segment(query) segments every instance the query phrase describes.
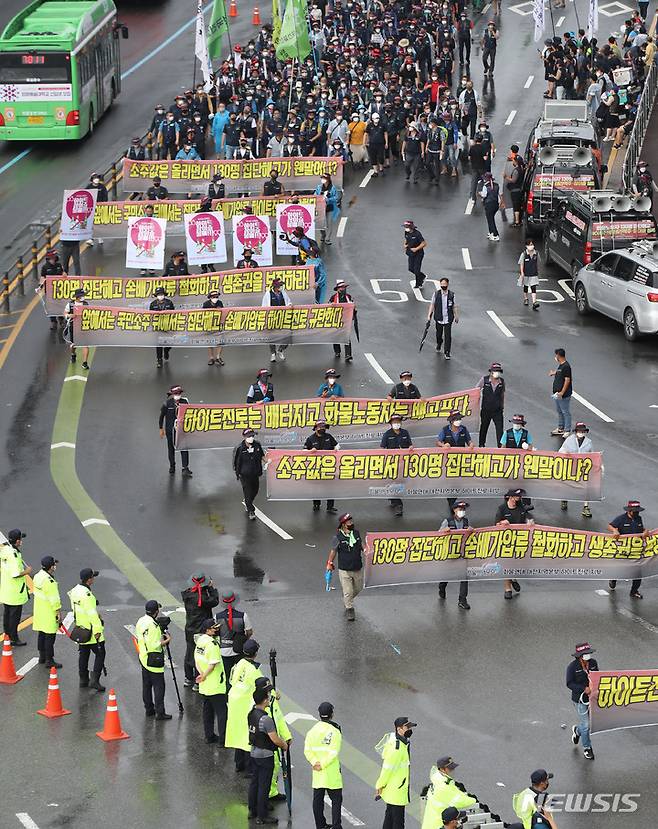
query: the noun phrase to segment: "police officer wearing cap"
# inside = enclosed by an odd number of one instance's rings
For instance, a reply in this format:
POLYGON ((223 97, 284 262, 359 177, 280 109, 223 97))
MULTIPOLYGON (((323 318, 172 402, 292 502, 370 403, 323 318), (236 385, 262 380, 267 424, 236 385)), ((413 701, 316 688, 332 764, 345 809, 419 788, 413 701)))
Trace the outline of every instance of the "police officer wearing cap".
POLYGON ((578 725, 572 726, 572 742, 575 746, 582 740, 583 755, 586 759, 593 760, 594 756, 590 738, 589 699, 591 692, 589 677, 589 671, 599 671, 597 660, 592 658, 595 651, 587 641, 576 645, 573 657, 566 670, 566 686, 571 690, 571 698, 578 717, 578 725))
POLYGON ((147 189, 146 194, 146 199, 149 201, 164 200, 168 198, 169 192, 166 187, 162 186, 160 177, 154 177, 152 181, 153 182, 152 186, 147 189))
POLYGON ((316 829, 341 829, 341 809, 343 797, 343 784, 340 763, 340 754, 342 742, 341 726, 334 721, 334 706, 329 702, 323 702, 318 706, 319 721, 313 725, 306 735, 304 745, 304 754, 312 769, 312 779, 313 797, 312 806, 316 829), (324 812, 324 801, 325 795, 331 800, 331 825, 326 822, 324 812))
POLYGON ((353 603, 355 597, 362 591, 364 582, 362 553, 364 549, 359 531, 355 529, 353 516, 349 513, 339 516, 337 533, 332 540, 326 567, 330 571, 334 570, 337 562, 339 579, 342 591, 346 617, 350 622, 356 618, 353 603))
POLYGON ((155 716, 155 720, 172 720, 172 715, 166 713, 164 705, 165 691, 165 681, 164 674, 165 654, 164 649, 171 640, 170 635, 162 629, 156 620, 162 606, 155 600, 148 600, 145 605, 145 613, 137 622, 135 626, 135 634, 139 651, 139 658, 142 669, 142 695, 146 717, 155 716))
POLYGON ((3 630, 10 640, 12 645, 17 647, 27 645, 18 638, 18 627, 20 623, 22 608, 28 601, 29 595, 26 578, 32 571, 32 567, 24 563, 21 549, 23 539, 27 536, 19 529, 13 529, 8 534, 8 542, 0 547, 0 602, 4 604, 3 613, 3 630))
MULTIPOLYGON (((504 498, 504 502, 498 508, 495 516, 494 523, 498 526, 505 526, 519 524, 533 524, 534 520, 530 517, 530 513, 533 508, 532 505, 524 503, 525 490, 521 488, 514 488, 507 491, 504 498)), ((504 579, 504 599, 509 600, 513 599, 512 589, 518 593, 522 590, 519 582, 515 580, 504 579)))
MULTIPOLYGON (((169 390, 166 398, 161 408, 158 422, 160 438, 167 437, 167 443, 170 475, 175 474, 175 430, 179 405, 189 403, 188 398, 183 396, 183 388, 179 385, 172 385, 169 390)), ((182 473, 183 477, 192 477, 192 472, 189 466, 189 451, 181 450, 182 473)))
MULTIPOLYGON (((343 280, 337 280, 334 288, 334 292, 329 299, 329 303, 354 303, 353 297, 347 292, 348 284, 343 280)), ((345 345, 345 361, 351 363, 353 359, 351 339, 345 345)), ((341 344, 333 344, 334 355, 337 359, 341 357, 341 344)), ((357 311, 355 305, 353 315, 353 322, 356 334, 357 328, 357 311)))
POLYGON ((79 572, 80 582, 73 588, 68 593, 74 618, 74 628, 80 629, 80 634, 88 632, 89 638, 84 641, 78 641, 79 651, 78 667, 79 671, 79 688, 89 687, 101 692, 105 691, 105 687, 100 684, 100 677, 105 668, 105 648, 104 623, 98 612, 98 601, 90 589, 99 573, 91 568, 84 568, 79 572), (91 675, 91 682, 88 669, 90 653, 93 653, 95 658, 91 675))
MULTIPOLYGON (((45 289, 45 281, 47 276, 61 276, 64 272, 63 268, 56 249, 51 249, 46 251, 45 260, 40 272, 40 281, 38 291, 43 292, 45 289)), ((64 323, 64 316, 49 316, 51 330, 57 330, 58 321, 62 326, 64 323)))
MULTIPOLYGON (((624 513, 619 515, 610 522, 607 529, 615 536, 634 534, 641 534, 643 538, 647 538, 649 533, 645 528, 640 513, 645 510, 641 505, 639 500, 629 500, 624 508, 624 513)), ((642 579, 633 579, 631 584, 630 597, 636 599, 642 599, 643 597, 639 589, 641 585, 642 579)), ((616 590, 617 580, 611 580, 608 582, 610 590, 616 590)))
POLYGON ((259 491, 260 479, 263 473, 263 461, 265 454, 261 444, 255 440, 255 431, 249 427, 242 431, 243 439, 234 451, 233 460, 233 468, 237 479, 242 485, 245 507, 249 520, 256 520, 254 500, 259 491))
POLYGON ((282 185, 278 180, 279 172, 275 169, 270 170, 270 179, 265 181, 263 188, 263 196, 268 197, 276 197, 284 194, 284 189, 282 185))
MULTIPOLYGON (((395 450, 404 449, 413 449, 413 444, 410 434, 407 430, 402 428, 402 417, 397 414, 392 414, 389 420, 390 428, 383 433, 380 446, 383 449, 391 449, 395 450)), ((403 514, 403 503, 402 499, 396 498, 391 498, 389 502, 390 507, 395 509, 394 515, 400 518, 403 514)))
POLYGON ((527 422, 523 414, 515 414, 509 422, 512 422, 512 427, 506 430, 500 441, 500 448, 529 450, 533 450, 533 441, 532 436, 526 428, 527 422))
POLYGON ((209 617, 201 622, 199 634, 195 637, 194 654, 194 663, 197 673, 196 680, 199 692, 203 699, 203 725, 206 744, 224 743, 227 711, 225 667, 221 656, 218 638, 218 625, 214 619, 209 617), (218 727, 215 734, 215 723, 218 727))
POLYGON ((34 608, 33 615, 33 630, 38 632, 38 641, 39 663, 51 667, 62 668, 61 663, 56 662, 54 658, 54 647, 57 631, 61 624, 61 600, 57 582, 54 577, 58 562, 52 555, 46 555, 41 560, 42 569, 34 576, 33 583, 34 608))
MULTIPOLYGON (((589 429, 584 422, 577 422, 573 431, 565 439, 558 453, 571 453, 575 454, 584 453, 589 453, 593 451, 593 445, 591 440, 588 435, 589 429)), ((592 513, 588 501, 584 501, 581 515, 586 518, 592 518, 592 513)), ((562 499, 561 504, 561 509, 565 512, 568 508, 568 501, 562 499)))
POLYGON ((421 829, 435 829, 446 808, 453 808, 457 810, 470 808, 478 803, 477 799, 466 792, 461 784, 457 784, 453 777, 453 772, 459 765, 450 755, 438 758, 436 766, 432 768, 430 775, 430 783, 427 789, 427 800, 421 829))
POLYGON ((335 369, 331 368, 326 370, 325 375, 325 380, 319 387, 316 394, 317 397, 327 398, 332 397, 344 397, 344 392, 342 386, 336 382, 340 377, 341 375, 337 373, 335 369))
POLYGON ((408 219, 403 224, 404 232, 403 249, 407 256, 408 260, 408 271, 414 275, 415 279, 415 283, 414 287, 421 288, 427 276, 422 271, 422 264, 424 256, 424 251, 427 246, 427 242, 412 220, 408 219))
MULTIPOLYGON (((440 531, 469 529, 470 525, 466 512, 470 505, 469 503, 463 500, 457 500, 452 503, 450 516, 444 519, 440 527, 440 531)), ((468 580, 461 580, 460 585, 458 603, 459 607, 466 610, 470 610, 470 606, 467 599, 468 595, 468 580)), ((439 582, 439 598, 443 600, 446 598, 446 592, 447 582, 439 582)))
POLYGON ((185 613, 185 631, 186 649, 184 661, 184 670, 185 674, 184 687, 195 688, 195 672, 194 657, 195 637, 201 632, 201 623, 212 615, 212 610, 219 602, 219 595, 211 579, 206 577, 205 572, 199 571, 192 574, 188 580, 185 589, 181 592, 185 613))
POLYGON ((412 371, 405 370, 399 373, 400 382, 394 385, 389 392, 387 396, 388 400, 397 399, 421 399, 421 394, 419 389, 412 381, 412 371))
POLYGON ((256 382, 251 385, 248 390, 246 400, 247 404, 258 403, 265 403, 274 401, 274 390, 272 382, 268 379, 273 375, 267 369, 263 368, 257 373, 256 382))
POLYGON ((236 268, 241 269, 254 269, 259 267, 258 263, 253 257, 253 250, 248 247, 244 247, 242 254, 242 258, 238 260, 236 268))
POLYGON ((376 799, 381 798, 387 805, 382 829, 404 829, 405 821, 405 809, 409 801, 410 769, 409 744, 416 723, 410 721, 408 717, 402 716, 394 720, 394 731, 384 736, 376 747, 382 758, 382 768, 375 784, 376 799))
MULTIPOLYGON (((173 311, 174 307, 172 300, 168 298, 166 289, 162 286, 158 286, 155 290, 155 297, 149 306, 149 310, 158 312, 173 311)), ((158 368, 162 368, 163 360, 168 361, 171 349, 169 346, 164 347, 160 346, 156 346, 156 363, 158 368)))
POLYGON ((455 807, 451 806, 441 811, 441 821, 442 825, 441 829, 459 829, 462 825, 462 813, 455 807))
POLYGON ((543 769, 539 769, 532 772, 531 777, 531 786, 513 796, 512 803, 516 815, 521 819, 524 829, 557 829, 556 824, 549 809, 545 804, 548 796, 546 793, 549 787, 549 781, 553 778, 553 774, 543 769))
POLYGON ((181 250, 178 250, 171 255, 170 259, 167 263, 163 274, 163 278, 189 275, 189 272, 187 264, 185 260, 185 252, 181 250))
POLYGON ((496 445, 500 446, 503 433, 503 421, 505 390, 505 381, 503 377, 503 366, 498 362, 494 362, 490 365, 488 374, 483 376, 476 386, 481 389, 480 414, 479 447, 485 447, 490 424, 494 423, 496 435, 496 445))
MULTIPOLYGON (((203 309, 219 309, 225 307, 220 298, 219 290, 214 289, 209 291, 207 297, 202 306, 203 309)), ((214 365, 224 366, 224 361, 221 355, 223 350, 222 346, 210 346, 208 349, 208 366, 214 365)))
MULTIPOLYGON (((324 420, 320 420, 315 424, 313 433, 306 439, 303 448, 308 451, 326 451, 335 450, 339 445, 335 438, 328 431, 328 425, 324 420)), ((326 512, 334 514, 337 512, 334 503, 334 499, 328 499, 326 503, 326 512)), ((321 506, 321 501, 313 499, 313 511, 319 511, 321 506)))

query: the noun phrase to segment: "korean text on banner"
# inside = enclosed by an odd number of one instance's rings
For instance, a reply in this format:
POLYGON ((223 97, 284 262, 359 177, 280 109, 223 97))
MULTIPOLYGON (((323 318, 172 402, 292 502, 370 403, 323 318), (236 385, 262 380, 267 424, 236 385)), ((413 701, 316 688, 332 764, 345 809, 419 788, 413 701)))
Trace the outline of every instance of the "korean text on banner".
POLYGON ((123 175, 122 184, 124 192, 146 191, 151 185, 153 177, 160 177, 162 184, 172 193, 205 192, 214 175, 220 172, 224 177, 226 195, 237 194, 260 195, 265 181, 269 179, 272 169, 279 172, 279 181, 287 191, 293 190, 297 192, 314 190, 320 177, 325 174, 330 175, 336 187, 342 187, 343 177, 343 163, 341 159, 326 157, 292 157, 246 160, 206 160, 192 161, 182 160, 140 161, 124 158, 123 163, 123 175))
POLYGON ((166 239, 166 220, 158 219, 151 217, 143 217, 128 219, 126 251, 126 268, 137 268, 142 270, 163 268, 166 239))
POLYGON ((94 219, 98 190, 94 189, 65 190, 63 196, 60 226, 60 241, 84 241, 92 238, 94 229, 94 219))
POLYGON ((436 435, 451 411, 458 410, 463 414, 465 423, 478 414, 479 388, 418 400, 382 400, 355 398, 318 398, 289 401, 277 401, 265 404, 185 404, 178 407, 177 444, 181 449, 209 449, 235 446, 240 441, 242 430, 247 427, 255 429, 262 444, 269 447, 301 446, 319 419, 326 420, 333 435, 342 446, 357 443, 380 442, 393 414, 401 415, 414 438, 436 435))
POLYGON ((526 524, 431 532, 368 533, 366 537, 365 573, 366 583, 370 587, 469 580, 476 581, 507 579, 623 579, 658 576, 658 533, 653 533, 646 539, 639 535, 616 536, 609 534, 526 524))
POLYGON ((564 500, 601 500, 602 453, 576 454, 498 449, 433 448, 429 449, 397 450, 375 449, 306 452, 288 449, 275 449, 270 452, 267 473, 268 498, 275 500, 374 498, 501 497, 510 487, 523 487, 530 497, 564 500))
POLYGON ((590 671, 589 682, 591 688, 590 701, 590 732, 594 733, 619 729, 641 727, 658 724, 658 669, 648 670, 599 671, 590 671))
POLYGON ((223 213, 214 212, 201 212, 184 215, 187 259, 189 265, 203 265, 227 262, 226 242, 223 213))

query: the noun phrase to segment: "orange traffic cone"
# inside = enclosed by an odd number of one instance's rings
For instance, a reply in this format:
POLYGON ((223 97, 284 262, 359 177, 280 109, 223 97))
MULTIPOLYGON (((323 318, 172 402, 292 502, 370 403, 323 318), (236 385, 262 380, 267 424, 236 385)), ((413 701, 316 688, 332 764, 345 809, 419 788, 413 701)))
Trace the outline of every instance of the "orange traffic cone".
POLYGON ((46 705, 45 709, 38 710, 37 713, 48 718, 55 718, 67 715, 71 713, 71 711, 63 709, 56 668, 52 667, 49 679, 46 705))
POLYGON ((114 689, 110 689, 109 693, 103 730, 95 734, 104 741, 110 741, 126 739, 130 736, 122 730, 118 709, 116 694, 114 689))
POLYGON ((238 15, 237 5, 236 0, 230 0, 228 16, 231 17, 237 17, 238 15))
POLYGON ((4 634, 4 639, 2 653, 0 660, 0 684, 15 684, 24 678, 23 676, 16 674, 13 658, 13 653, 10 640, 8 636, 4 634))
POLYGON ((253 11, 252 20, 252 24, 255 25, 260 26, 261 22, 259 8, 258 6, 255 6, 253 11))

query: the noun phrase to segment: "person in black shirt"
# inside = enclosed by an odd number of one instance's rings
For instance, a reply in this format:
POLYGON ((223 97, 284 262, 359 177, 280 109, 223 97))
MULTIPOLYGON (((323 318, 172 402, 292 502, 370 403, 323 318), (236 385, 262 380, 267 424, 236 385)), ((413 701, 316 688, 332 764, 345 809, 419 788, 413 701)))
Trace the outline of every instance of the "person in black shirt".
POLYGON ((570 407, 573 390, 572 371, 570 364, 566 361, 566 352, 564 348, 555 348, 555 358, 558 368, 549 372, 549 376, 553 377, 552 397, 553 397, 558 415, 558 426, 552 430, 551 435, 567 438, 571 431, 571 418, 570 407))
POLYGON ((503 376, 503 368, 500 363, 494 362, 490 366, 488 375, 483 376, 477 385, 481 390, 479 446, 484 448, 490 423, 494 423, 496 435, 496 446, 499 446, 502 438, 505 389, 505 382, 503 376))
POLYGON ((237 479, 242 485, 246 512, 250 520, 256 520, 254 500, 259 491, 259 480, 263 473, 263 466, 262 462, 265 454, 261 444, 255 440, 255 433, 253 429, 248 428, 242 431, 243 440, 234 451, 233 462, 233 468, 237 479))
MULTIPOLYGON (((155 291, 155 299, 149 304, 149 310, 161 312, 174 310, 173 302, 167 297, 167 293, 164 287, 158 286, 155 291)), ((161 368, 163 364, 163 359, 168 362, 171 347, 156 346, 156 357, 157 367, 161 368)))
POLYGON ((421 395, 420 391, 416 385, 412 381, 412 371, 405 370, 400 373, 400 382, 393 386, 387 395, 387 399, 420 399, 421 395))
POLYGON ((180 250, 173 253, 169 261, 166 265, 163 275, 164 278, 168 277, 177 276, 189 275, 189 271, 185 259, 185 251, 180 250))
POLYGON ((589 678, 589 671, 599 671, 598 661, 591 656, 596 652, 587 641, 576 645, 572 662, 567 666, 566 675, 566 685, 571 692, 571 698, 579 719, 579 724, 572 726, 572 742, 575 746, 582 740, 584 758, 594 760, 594 755, 590 738, 589 707, 589 696, 591 692, 589 678))
POLYGON ((161 185, 161 179, 158 177, 154 177, 152 186, 147 190, 146 195, 147 200, 151 201, 158 200, 166 200, 169 194, 168 189, 161 185))
POLYGON ((421 288, 427 276, 422 271, 422 263, 424 256, 424 250, 427 246, 425 239, 412 220, 409 219, 404 222, 404 237, 403 248, 408 258, 408 271, 415 275, 415 288, 421 288))
POLYGON ((282 184, 278 181, 279 171, 273 168, 270 173, 270 179, 264 183, 263 190, 263 196, 268 197, 276 197, 284 194, 284 189, 282 184))
POLYGON ((339 516, 337 535, 332 539, 327 565, 327 570, 333 571, 337 558, 339 579, 341 586, 347 620, 355 620, 355 613, 353 605, 354 598, 362 591, 364 582, 362 557, 363 547, 359 531, 355 529, 353 517, 349 512, 339 516))
MULTIPOLYGON (((313 434, 308 437, 304 445, 304 449, 308 451, 316 451, 335 450, 338 444, 334 437, 327 431, 328 427, 326 421, 319 421, 315 424, 313 434)), ((334 499, 328 499, 326 503, 326 509, 328 513, 336 513, 337 511, 334 505, 334 499)), ((321 500, 313 500, 313 511, 319 511, 321 506, 321 500)))
MULTIPOLYGON (((347 292, 348 284, 343 280, 337 280, 334 288, 334 292, 329 299, 329 303, 354 303, 352 296, 347 292)), ((351 362, 353 360, 351 339, 345 345, 345 362, 351 362)), ((339 359, 341 355, 341 344, 333 344, 334 356, 339 359)), ((355 306, 353 314, 353 323, 356 334, 358 332, 357 311, 355 306)))
POLYGON ((258 403, 265 403, 274 401, 274 391, 273 384, 268 380, 272 373, 265 369, 260 369, 257 375, 256 382, 249 387, 246 400, 247 404, 258 403))
MULTIPOLYGON (((45 281, 47 276, 61 276, 64 272, 57 252, 54 248, 46 251, 45 258, 45 262, 40 271, 40 281, 38 291, 43 292, 45 287, 45 281)), ((63 326, 64 324, 64 316, 49 316, 51 330, 57 330, 58 322, 63 326)))
MULTIPOLYGON (((175 385, 170 388, 166 399, 161 408, 159 419, 160 439, 166 437, 167 441, 169 465, 169 475, 175 474, 175 426, 178 413, 178 407, 181 403, 185 404, 190 402, 187 398, 182 396, 183 388, 179 385, 175 385)), ((192 472, 189 467, 189 451, 181 450, 181 461, 183 465, 182 473, 184 477, 192 477, 192 472)))
POLYGON ((212 579, 206 577, 204 572, 194 572, 188 580, 186 587, 181 593, 185 611, 185 630, 186 650, 184 660, 185 687, 193 688, 195 684, 196 673, 194 660, 195 636, 204 632, 202 625, 205 620, 213 616, 212 609, 219 604, 219 595, 217 590, 213 585, 212 579))
POLYGON ((385 155, 388 148, 388 136, 386 127, 382 122, 381 115, 377 112, 373 112, 365 131, 365 139, 372 168, 372 173, 373 177, 377 177, 381 171, 383 176, 385 155))
MULTIPOLYGON (((648 535, 648 531, 644 527, 643 521, 639 513, 645 510, 638 500, 629 500, 624 509, 624 513, 618 516, 611 521, 608 526, 608 531, 617 536, 632 534, 641 534, 645 539, 648 535)), ((641 578, 632 580, 630 594, 631 598, 642 599, 643 597, 639 590, 642 580, 641 578)), ((616 590, 617 580, 611 580, 608 582, 610 590, 616 590)))
MULTIPOLYGON (((499 506, 497 510, 494 523, 498 526, 505 526, 515 524, 535 523, 529 515, 530 507, 522 502, 525 495, 525 490, 521 488, 507 490, 504 503, 499 506)), ((513 599, 512 588, 518 593, 522 588, 517 580, 504 579, 504 597, 509 600, 513 599)))
POLYGON ((475 202, 479 183, 485 171, 486 165, 485 149, 484 149, 482 136, 479 132, 475 137, 475 142, 468 151, 468 156, 471 168, 471 180, 470 197, 471 201, 475 202))
POLYGON ((410 124, 407 129, 406 136, 402 144, 402 157, 405 167, 406 182, 410 180, 412 173, 414 183, 418 182, 419 167, 421 159, 424 153, 424 146, 419 136, 417 127, 413 124, 410 124))
MULTIPOLYGON (((402 416, 393 414, 389 420, 390 428, 383 434, 380 446, 384 449, 409 449, 413 448, 412 440, 409 432, 401 427, 402 416)), ((395 509, 395 516, 400 518, 403 514, 403 501, 398 498, 389 499, 390 507, 395 509)))
POLYGON ((258 262, 253 258, 253 250, 247 247, 243 249, 243 256, 237 263, 236 267, 239 269, 258 268, 259 266, 258 262))
MULTIPOLYGON (((209 292, 207 296, 207 300, 203 302, 202 309, 219 309, 224 307, 223 303, 220 299, 219 291, 215 289, 209 292)), ((208 366, 215 364, 221 366, 225 364, 222 357, 222 346, 208 346, 208 366)))
POLYGON ((225 185, 223 181, 223 175, 220 173, 216 173, 208 187, 207 196, 212 200, 225 198, 225 185))

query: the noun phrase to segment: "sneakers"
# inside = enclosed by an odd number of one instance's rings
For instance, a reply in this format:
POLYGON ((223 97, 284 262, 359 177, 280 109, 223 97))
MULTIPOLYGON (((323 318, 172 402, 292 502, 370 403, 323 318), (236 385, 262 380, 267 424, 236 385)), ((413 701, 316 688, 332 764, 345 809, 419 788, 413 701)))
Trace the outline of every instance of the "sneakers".
POLYGON ((163 361, 158 359, 156 364, 157 368, 162 368, 163 366, 163 361))
POLYGON ((278 353, 278 357, 280 361, 284 361, 286 360, 286 356, 284 351, 282 350, 281 349, 278 353))
POLYGON ((402 517, 403 515, 403 508, 402 506, 398 506, 395 510, 394 515, 396 517, 402 517))
POLYGON ((590 508, 588 505, 584 505, 582 510, 581 515, 586 518, 590 518, 592 517, 592 513, 590 508))
POLYGON ((276 362, 276 354, 277 353, 273 352, 270 357, 270 362, 276 362))
POLYGON ((331 514, 335 514, 337 513, 337 509, 333 506, 328 506, 326 509, 327 513, 331 514))
POLYGON ((256 515, 254 511, 252 511, 248 513, 248 516, 249 520, 256 520, 256 515))
POLYGON ((446 599, 446 587, 444 586, 440 586, 439 589, 439 598, 442 599, 446 599))
POLYGON ((175 473, 175 466, 170 466, 169 470, 169 474, 172 475, 176 474, 175 473))
POLYGON ((640 600, 643 599, 643 595, 638 591, 632 591, 631 590, 630 595, 631 598, 640 600))
POLYGON ((512 587, 515 592, 520 593, 521 591, 521 586, 518 581, 512 580, 511 585, 512 583, 512 587))
POLYGON ((534 302, 532 307, 534 311, 538 311, 540 307, 540 305, 538 301, 536 302, 534 302))
POLYGON ((471 609, 466 599, 459 599, 458 603, 458 607, 462 609, 469 610, 471 609))
POLYGON ((566 439, 566 438, 570 436, 571 432, 569 431, 563 431, 561 437, 566 439))
POLYGON ((85 370, 89 370, 89 366, 87 362, 85 361, 83 362, 82 363, 82 368, 85 370))
POLYGON ((354 621, 355 619, 355 613, 354 608, 347 608, 345 612, 346 612, 346 619, 349 621, 354 621))
POLYGON ((513 597, 512 591, 510 590, 506 590, 504 593, 504 598, 507 600, 511 600, 513 597))
POLYGON ((561 510, 563 511, 567 511, 568 507, 568 501, 564 500, 562 500, 560 506, 561 510))
POLYGON ((165 721, 170 720, 172 719, 172 715, 164 712, 162 713, 156 714, 155 719, 161 721, 165 721))
POLYGON ((182 472, 183 477, 187 477, 190 478, 194 475, 189 467, 183 467, 182 472))
POLYGON ((346 364, 347 363, 351 363, 353 361, 353 357, 351 356, 347 357, 345 359, 346 364))
POLYGON ((583 750, 583 754, 584 758, 590 760, 594 760, 594 753, 591 747, 590 748, 586 748, 583 750))
POLYGON ((557 427, 550 432, 551 436, 562 436, 564 433, 564 428, 562 427, 557 427))
POLYGON ((617 581, 615 580, 609 580, 608 585, 609 589, 613 592, 616 588, 617 581))
POLYGON ((578 727, 574 725, 573 727, 572 725, 572 734, 571 738, 573 745, 578 745, 578 744, 580 740, 580 734, 578 730, 578 727))
POLYGON ((186 678, 185 678, 183 684, 185 688, 191 688, 195 685, 194 680, 186 678))
POLYGON ((75 353, 72 353, 70 358, 70 362, 73 364, 75 364, 77 358, 75 353))
POLYGON ((451 359, 451 355, 449 354, 444 354, 444 360, 449 361, 451 359))
POLYGON ((528 306, 529 305, 529 301, 528 298, 524 298, 523 303, 524 306, 528 306))
POLYGON ((491 239, 491 241, 500 241, 500 237, 501 236, 492 234, 491 239))

